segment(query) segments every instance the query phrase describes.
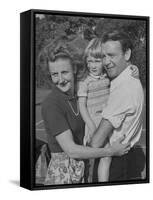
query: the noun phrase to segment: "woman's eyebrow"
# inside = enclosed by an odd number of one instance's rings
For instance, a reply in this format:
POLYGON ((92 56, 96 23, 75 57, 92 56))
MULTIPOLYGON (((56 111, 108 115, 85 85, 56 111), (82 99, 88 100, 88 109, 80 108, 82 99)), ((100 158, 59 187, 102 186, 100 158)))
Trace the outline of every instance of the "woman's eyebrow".
POLYGON ((57 72, 51 72, 52 75, 57 74, 57 72))

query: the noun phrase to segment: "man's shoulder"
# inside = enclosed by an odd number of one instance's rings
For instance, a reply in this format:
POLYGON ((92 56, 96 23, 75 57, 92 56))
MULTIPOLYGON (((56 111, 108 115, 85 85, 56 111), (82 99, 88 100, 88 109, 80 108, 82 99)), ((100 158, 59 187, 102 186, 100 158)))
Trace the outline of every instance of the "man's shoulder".
POLYGON ((124 81, 120 86, 120 94, 121 92, 124 97, 125 100, 126 98, 129 99, 129 98, 133 99, 137 98, 136 99, 142 98, 143 100, 143 88, 141 83, 139 79, 137 78, 135 78, 130 75, 129 78, 124 81))
POLYGON ((141 89, 142 87, 142 86, 141 82, 139 78, 136 78, 131 75, 130 74, 127 80, 126 80, 124 85, 128 87, 126 88, 133 89, 131 88, 136 89, 141 89))

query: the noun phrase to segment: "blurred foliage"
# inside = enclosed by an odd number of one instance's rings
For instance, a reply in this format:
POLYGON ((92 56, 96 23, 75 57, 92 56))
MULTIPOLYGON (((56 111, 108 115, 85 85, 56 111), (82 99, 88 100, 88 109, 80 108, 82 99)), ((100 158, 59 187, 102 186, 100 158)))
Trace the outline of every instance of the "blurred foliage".
POLYGON ((35 36, 36 44, 35 48, 36 56, 36 87, 43 87, 47 88, 50 87, 50 77, 48 73, 46 60, 45 56, 45 46, 51 44, 53 40, 61 39, 67 43, 74 58, 74 59, 78 65, 81 69, 83 66, 82 54, 86 46, 91 39, 96 36, 101 37, 106 31, 111 29, 118 28, 127 32, 133 41, 133 47, 134 45, 133 53, 132 62, 138 66, 140 71, 140 78, 144 86, 146 83, 146 22, 141 20, 127 19, 102 18, 90 17, 75 16, 53 15, 43 15, 43 17, 36 17, 36 38, 35 36))

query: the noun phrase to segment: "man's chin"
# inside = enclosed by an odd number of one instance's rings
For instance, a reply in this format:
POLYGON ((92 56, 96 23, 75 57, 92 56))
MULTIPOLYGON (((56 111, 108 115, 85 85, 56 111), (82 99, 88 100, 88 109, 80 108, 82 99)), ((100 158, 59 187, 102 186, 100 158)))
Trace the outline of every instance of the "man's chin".
POLYGON ((114 74, 113 71, 107 71, 107 74, 110 79, 114 79, 116 76, 115 72, 114 74))

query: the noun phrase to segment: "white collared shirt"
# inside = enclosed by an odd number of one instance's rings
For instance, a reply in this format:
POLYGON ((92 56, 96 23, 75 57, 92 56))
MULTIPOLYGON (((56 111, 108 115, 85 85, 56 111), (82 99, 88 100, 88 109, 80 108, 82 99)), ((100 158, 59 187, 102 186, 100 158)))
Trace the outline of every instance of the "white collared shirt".
POLYGON ((139 79, 132 77, 131 72, 130 65, 116 78, 112 81, 111 80, 110 94, 107 106, 103 109, 102 117, 110 121, 110 122, 114 128, 114 130, 110 138, 110 143, 114 142, 115 141, 119 138, 124 135, 126 136, 123 142, 122 143, 130 142, 132 147, 138 140, 139 140, 141 135, 142 129, 142 116, 144 99, 144 95, 143 91, 142 86, 139 79))

